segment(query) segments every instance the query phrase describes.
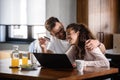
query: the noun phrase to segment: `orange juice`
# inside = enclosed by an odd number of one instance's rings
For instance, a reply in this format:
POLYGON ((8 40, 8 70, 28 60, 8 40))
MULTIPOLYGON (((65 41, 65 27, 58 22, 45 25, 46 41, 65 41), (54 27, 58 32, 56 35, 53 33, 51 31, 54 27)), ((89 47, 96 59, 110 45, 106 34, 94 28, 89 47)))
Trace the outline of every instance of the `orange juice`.
POLYGON ((11 63, 12 67, 18 67, 19 65, 19 59, 17 58, 15 58, 11 60, 11 63))
POLYGON ((23 57, 22 60, 22 65, 27 65, 28 63, 28 57, 23 57))

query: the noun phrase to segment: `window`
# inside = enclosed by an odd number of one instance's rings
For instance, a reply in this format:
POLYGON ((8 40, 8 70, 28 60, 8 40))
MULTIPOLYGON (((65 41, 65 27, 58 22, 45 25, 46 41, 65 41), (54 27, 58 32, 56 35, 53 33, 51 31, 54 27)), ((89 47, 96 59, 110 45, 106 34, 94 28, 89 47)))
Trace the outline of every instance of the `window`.
POLYGON ((41 36, 41 37, 46 36, 46 30, 44 26, 37 26, 39 25, 35 26, 32 26, 28 25, 24 26, 20 25, 22 26, 18 25, 6 25, 6 41, 9 42, 25 43, 27 43, 25 42, 29 43, 41 36))
POLYGON ((8 30, 9 28, 9 32, 7 33, 9 33, 9 37, 12 38, 25 39, 29 38, 28 37, 27 32, 28 34, 28 31, 27 26, 20 26, 17 25, 13 26, 9 26, 8 30))
POLYGON ((46 36, 46 30, 44 26, 33 26, 32 29, 32 34, 33 32, 32 36, 35 40, 36 39, 40 37, 46 36))

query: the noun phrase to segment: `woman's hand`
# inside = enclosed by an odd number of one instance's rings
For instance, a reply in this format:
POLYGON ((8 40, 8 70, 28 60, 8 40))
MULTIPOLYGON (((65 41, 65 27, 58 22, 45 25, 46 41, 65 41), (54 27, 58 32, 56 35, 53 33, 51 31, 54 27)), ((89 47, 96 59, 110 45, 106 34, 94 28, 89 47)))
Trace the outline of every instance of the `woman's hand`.
POLYGON ((87 40, 85 44, 85 48, 88 50, 92 50, 97 47, 99 47, 103 54, 104 52, 105 54, 106 49, 103 43, 101 43, 97 40, 90 39, 88 40, 87 40))
POLYGON ((72 64, 73 68, 76 68, 76 63, 75 62, 72 64))

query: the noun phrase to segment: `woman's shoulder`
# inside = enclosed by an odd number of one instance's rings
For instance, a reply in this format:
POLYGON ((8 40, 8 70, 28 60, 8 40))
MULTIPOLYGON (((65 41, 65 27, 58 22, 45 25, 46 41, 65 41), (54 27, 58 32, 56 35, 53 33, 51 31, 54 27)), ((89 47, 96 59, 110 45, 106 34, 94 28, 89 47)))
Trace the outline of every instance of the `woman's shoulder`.
POLYGON ((70 49, 77 50, 79 49, 78 46, 74 45, 72 45, 71 44, 70 49))

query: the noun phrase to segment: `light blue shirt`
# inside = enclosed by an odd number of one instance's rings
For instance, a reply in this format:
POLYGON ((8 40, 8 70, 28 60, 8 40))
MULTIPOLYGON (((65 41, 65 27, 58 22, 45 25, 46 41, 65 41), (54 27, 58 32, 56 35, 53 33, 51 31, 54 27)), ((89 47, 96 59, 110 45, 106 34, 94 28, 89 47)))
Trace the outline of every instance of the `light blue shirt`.
POLYGON ((36 40, 32 42, 29 46, 29 52, 33 52, 40 53, 41 52, 41 48, 39 44, 39 42, 36 38, 36 40))

